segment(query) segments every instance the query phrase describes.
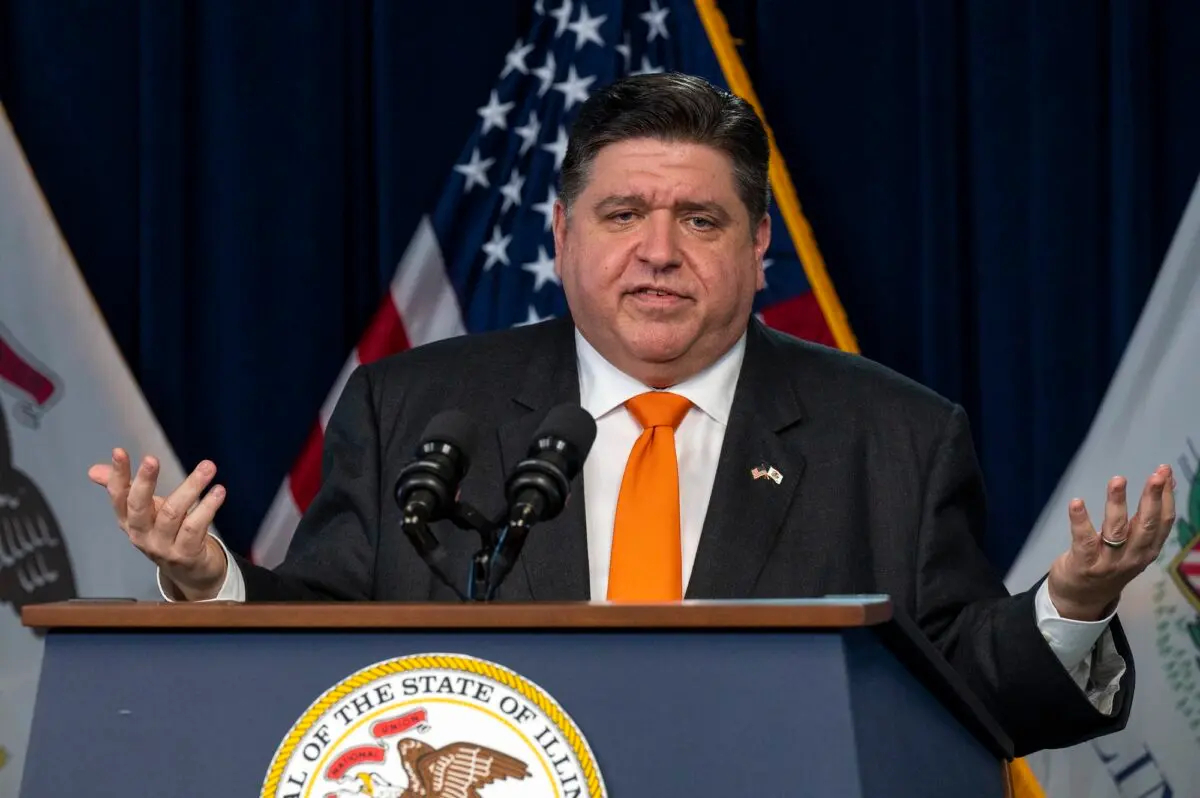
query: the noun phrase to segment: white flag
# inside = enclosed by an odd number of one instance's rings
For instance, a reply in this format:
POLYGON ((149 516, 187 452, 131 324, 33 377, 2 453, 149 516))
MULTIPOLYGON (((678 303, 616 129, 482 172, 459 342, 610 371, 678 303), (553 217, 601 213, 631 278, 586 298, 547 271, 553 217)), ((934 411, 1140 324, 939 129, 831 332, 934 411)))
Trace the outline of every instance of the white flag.
MULTIPOLYGON (((161 484, 175 487, 183 478, 179 464, 122 359, 56 225, 19 146, 4 110, 0 105, 0 764, 0 796, 18 795, 42 656, 42 642, 19 621, 19 608, 24 604, 67 599, 77 596, 158 599, 154 566, 130 544, 117 525, 103 490, 85 475, 90 464, 110 461, 113 446, 126 447, 135 463, 146 453, 161 458, 161 484)), ((103 675, 97 675, 96 689, 103 689, 103 675)))
POLYGON ((1132 337, 1086 439, 1057 488, 1009 574, 1009 590, 1023 590, 1036 581, 1070 542, 1067 504, 1074 496, 1083 498, 1095 523, 1102 519, 1107 481, 1116 474, 1126 476, 1132 515, 1149 475, 1162 463, 1171 464, 1177 481, 1176 506, 1178 521, 1158 561, 1131 583, 1124 592, 1117 612, 1130 641, 1137 675, 1130 722, 1124 731, 1079 746, 1029 756, 1029 763, 1050 798, 1189 798, 1200 795, 1200 186, 1198 182, 1132 337))

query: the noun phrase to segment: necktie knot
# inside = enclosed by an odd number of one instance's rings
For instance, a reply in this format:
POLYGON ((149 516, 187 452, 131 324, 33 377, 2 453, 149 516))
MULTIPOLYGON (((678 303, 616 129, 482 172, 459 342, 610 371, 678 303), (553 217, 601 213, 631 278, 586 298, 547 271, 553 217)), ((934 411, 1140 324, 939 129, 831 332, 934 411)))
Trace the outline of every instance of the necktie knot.
POLYGON ((681 395, 660 391, 652 391, 635 396, 626 402, 626 406, 634 417, 644 429, 656 427, 670 427, 675 430, 682 421, 692 405, 691 401, 681 395))

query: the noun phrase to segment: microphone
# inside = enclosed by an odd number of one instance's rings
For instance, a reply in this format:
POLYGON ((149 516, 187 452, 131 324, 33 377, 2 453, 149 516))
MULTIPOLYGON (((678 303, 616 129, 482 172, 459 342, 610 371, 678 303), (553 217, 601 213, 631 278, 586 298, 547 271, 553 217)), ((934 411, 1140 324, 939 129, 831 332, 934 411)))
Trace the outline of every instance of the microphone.
POLYGON ((509 524, 527 526, 553 518, 561 512, 569 492, 569 483, 580 470, 596 437, 596 424, 591 415, 577 405, 565 404, 553 407, 534 434, 525 459, 517 464, 506 485, 506 496, 509 506, 509 524))
POLYGON ((401 471, 394 488, 394 496, 402 512, 403 531, 430 570, 462 600, 466 598, 446 572, 447 555, 437 539, 427 528, 427 523, 451 516, 455 511, 458 486, 469 469, 469 454, 474 448, 477 436, 475 424, 470 417, 458 410, 448 410, 437 415, 427 424, 416 451, 416 459, 401 471))
POLYGON ((474 421, 462 411, 448 410, 437 415, 427 424, 416 452, 417 459, 404 468, 397 479, 394 491, 396 500, 406 518, 411 517, 415 522, 426 523, 446 518, 453 510, 458 486, 470 466, 469 454, 475 447, 477 432, 474 421))
POLYGON ((492 573, 489 595, 497 588, 516 562, 530 529, 534 524, 552 519, 561 512, 569 495, 570 483, 581 469, 595 439, 597 428, 593 417, 578 405, 564 404, 552 408, 534 434, 525 458, 517 464, 506 483, 505 492, 509 510, 508 525, 501 535, 491 567, 492 573))

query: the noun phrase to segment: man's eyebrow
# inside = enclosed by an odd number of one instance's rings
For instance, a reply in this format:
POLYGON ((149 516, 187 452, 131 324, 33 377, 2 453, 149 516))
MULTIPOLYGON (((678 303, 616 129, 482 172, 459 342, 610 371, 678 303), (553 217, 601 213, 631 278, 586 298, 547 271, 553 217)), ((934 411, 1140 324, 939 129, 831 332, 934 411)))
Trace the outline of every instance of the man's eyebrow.
POLYGON ((695 211, 708 213, 717 217, 723 220, 727 220, 730 218, 728 213, 720 203, 716 202, 681 201, 675 205, 677 210, 686 211, 695 211))
POLYGON ((640 208, 645 207, 647 203, 645 197, 640 194, 628 194, 626 195, 610 195, 598 201, 594 207, 597 212, 601 212, 620 207, 635 207, 640 208))
MULTIPOLYGON (((610 195, 598 201, 594 207, 595 211, 601 213, 611 209, 624 207, 643 208, 648 204, 643 194, 627 194, 625 195, 610 195)), ((706 212, 726 221, 730 216, 722 205, 716 202, 686 201, 679 201, 674 206, 677 211, 692 212, 706 212)))

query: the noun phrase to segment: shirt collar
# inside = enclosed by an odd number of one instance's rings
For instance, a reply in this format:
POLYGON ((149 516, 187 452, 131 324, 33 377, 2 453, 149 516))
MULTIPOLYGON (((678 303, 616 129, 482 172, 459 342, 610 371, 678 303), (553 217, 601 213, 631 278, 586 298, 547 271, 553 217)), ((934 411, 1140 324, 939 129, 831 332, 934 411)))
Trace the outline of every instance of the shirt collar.
MULTIPOLYGON (((575 334, 582 407, 598 419, 620 407, 632 397, 654 389, 623 372, 608 361, 576 329, 575 334)), ((745 352, 746 338, 744 333, 723 356, 704 370, 688 379, 664 390, 684 396, 703 412, 723 425, 727 426, 737 382, 745 352)))

